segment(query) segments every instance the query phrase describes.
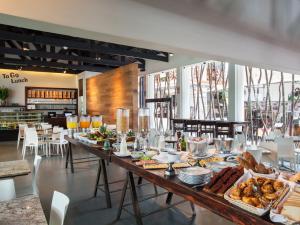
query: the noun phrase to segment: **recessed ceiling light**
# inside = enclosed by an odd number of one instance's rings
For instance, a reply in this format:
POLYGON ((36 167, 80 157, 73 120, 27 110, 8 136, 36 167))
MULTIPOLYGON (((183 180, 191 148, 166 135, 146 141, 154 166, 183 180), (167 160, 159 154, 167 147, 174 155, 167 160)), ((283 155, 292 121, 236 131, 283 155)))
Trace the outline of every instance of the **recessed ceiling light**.
POLYGON ((101 57, 97 57, 94 59, 98 60, 101 60, 101 57))
POLYGON ((61 47, 65 50, 67 50, 69 48, 66 46, 61 47))

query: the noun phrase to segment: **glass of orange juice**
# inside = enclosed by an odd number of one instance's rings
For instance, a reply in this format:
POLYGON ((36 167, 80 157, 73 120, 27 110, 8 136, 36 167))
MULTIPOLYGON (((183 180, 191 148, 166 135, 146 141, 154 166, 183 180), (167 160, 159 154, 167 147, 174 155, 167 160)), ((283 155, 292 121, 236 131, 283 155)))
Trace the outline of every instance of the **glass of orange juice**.
POLYGON ((86 129, 90 127, 90 116, 88 115, 82 115, 80 118, 80 128, 81 128, 85 131, 86 129))
POLYGON ((100 128, 102 125, 102 116, 100 115, 93 115, 91 121, 92 119, 92 127, 95 128, 100 128))

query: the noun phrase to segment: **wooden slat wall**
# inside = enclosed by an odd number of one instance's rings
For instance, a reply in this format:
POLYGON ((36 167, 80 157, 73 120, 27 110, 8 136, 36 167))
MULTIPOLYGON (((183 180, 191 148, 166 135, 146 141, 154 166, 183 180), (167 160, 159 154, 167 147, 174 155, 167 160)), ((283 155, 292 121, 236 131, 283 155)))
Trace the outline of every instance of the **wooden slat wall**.
POLYGON ((103 115, 103 119, 104 123, 111 124, 116 124, 115 113, 116 109, 120 107, 126 108, 130 109, 130 128, 136 129, 137 127, 138 96, 138 68, 137 64, 131 64, 98 75, 87 79, 86 84, 87 114, 94 115, 98 114, 103 115))

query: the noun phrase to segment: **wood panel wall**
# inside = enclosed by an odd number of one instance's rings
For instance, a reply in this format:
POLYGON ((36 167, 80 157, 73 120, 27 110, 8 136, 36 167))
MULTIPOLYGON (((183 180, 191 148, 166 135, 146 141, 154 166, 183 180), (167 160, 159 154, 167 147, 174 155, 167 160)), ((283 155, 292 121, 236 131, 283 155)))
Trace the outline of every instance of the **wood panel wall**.
POLYGON ((86 88, 87 114, 94 115, 98 114, 103 115, 103 119, 104 123, 111 124, 116 124, 116 109, 121 107, 130 109, 130 128, 135 129, 137 128, 138 95, 138 68, 137 64, 130 64, 98 75, 87 79, 86 84, 86 88))

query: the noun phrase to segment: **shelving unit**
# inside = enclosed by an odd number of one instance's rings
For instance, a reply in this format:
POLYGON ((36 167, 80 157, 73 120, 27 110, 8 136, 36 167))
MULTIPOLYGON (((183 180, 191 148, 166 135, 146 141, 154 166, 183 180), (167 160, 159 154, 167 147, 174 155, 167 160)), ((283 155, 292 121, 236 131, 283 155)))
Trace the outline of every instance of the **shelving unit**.
POLYGON ((66 109, 74 114, 78 113, 78 89, 62 88, 37 87, 25 87, 25 98, 26 110, 32 110, 39 111, 43 112, 54 111, 58 113, 63 111, 66 109))

